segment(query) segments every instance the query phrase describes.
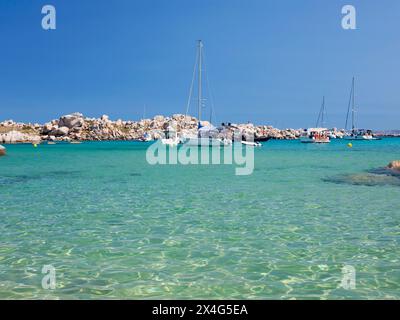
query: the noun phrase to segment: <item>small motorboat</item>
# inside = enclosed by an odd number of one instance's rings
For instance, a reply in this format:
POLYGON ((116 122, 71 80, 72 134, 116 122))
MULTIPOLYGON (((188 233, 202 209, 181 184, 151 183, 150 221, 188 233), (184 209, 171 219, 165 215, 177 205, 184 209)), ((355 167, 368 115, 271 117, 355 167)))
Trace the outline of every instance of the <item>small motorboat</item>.
POLYGON ((302 135, 301 134, 300 141, 303 143, 330 143, 330 138, 327 132, 328 130, 325 128, 310 128, 305 130, 304 131, 302 135))
POLYGON ((262 144, 258 142, 254 141, 255 142, 251 141, 241 141, 242 144, 247 146, 260 147, 262 146, 262 144))
POLYGON ((77 140, 74 140, 70 141, 70 144, 81 144, 82 142, 77 140))
POLYGON ((230 139, 224 138, 216 138, 209 136, 210 137, 204 136, 205 137, 200 136, 198 137, 182 137, 180 140, 180 144, 183 144, 187 146, 191 146, 206 147, 206 146, 213 147, 223 147, 232 145, 232 141, 230 139))
POLYGON ((142 136, 142 137, 138 139, 138 141, 143 142, 149 142, 154 141, 154 140, 150 134, 146 133, 142 136))
POLYGON ((4 156, 6 153, 6 148, 4 146, 0 145, 0 156, 4 156))
POLYGON ((161 139, 162 144, 167 145, 172 147, 177 146, 180 142, 181 141, 177 138, 167 138, 165 139, 161 139))

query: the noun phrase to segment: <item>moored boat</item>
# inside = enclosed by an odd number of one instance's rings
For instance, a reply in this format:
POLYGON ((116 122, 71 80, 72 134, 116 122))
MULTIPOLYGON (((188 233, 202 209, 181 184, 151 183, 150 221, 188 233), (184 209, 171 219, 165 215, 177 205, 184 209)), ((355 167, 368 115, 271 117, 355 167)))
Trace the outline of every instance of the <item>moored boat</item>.
POLYGON ((349 118, 351 112, 351 131, 346 131, 346 135, 344 137, 345 140, 357 140, 361 141, 382 140, 374 136, 372 130, 366 129, 357 129, 356 126, 355 116, 356 112, 355 103, 355 79, 353 76, 348 106, 347 115, 346 119, 345 130, 347 130, 349 118))
POLYGON ((329 132, 329 130, 325 128, 309 128, 304 130, 303 134, 301 135, 300 140, 303 143, 330 143, 329 132))
POLYGON ((322 103, 318 116, 315 128, 309 128, 304 130, 299 140, 303 143, 330 143, 331 131, 328 129, 324 127, 325 123, 326 114, 325 101, 325 97, 323 97, 322 103))
POLYGON ((258 147, 262 147, 262 144, 258 142, 254 141, 241 141, 242 144, 248 146, 258 147))
POLYGON ((168 126, 164 133, 165 137, 166 138, 161 139, 162 144, 167 145, 171 147, 176 146, 180 143, 180 139, 178 138, 176 130, 172 126, 168 126))
POLYGON ((139 139, 139 141, 144 142, 149 142, 154 140, 150 134, 146 133, 139 139))
MULTIPOLYGON (((198 40, 197 53, 195 68, 197 65, 198 92, 197 103, 198 115, 198 119, 197 134, 193 135, 182 135, 180 139, 180 143, 190 146, 210 146, 215 147, 231 145, 233 140, 228 139, 224 136, 222 132, 216 128, 211 124, 211 120, 212 110, 210 113, 210 124, 205 126, 202 125, 201 118, 204 100, 202 96, 203 92, 202 79, 204 69, 205 70, 203 58, 203 44, 201 40, 198 40)), ((186 116, 188 113, 192 95, 194 82, 196 75, 196 67, 193 72, 192 83, 190 89, 186 112, 186 116)), ((208 82, 207 83, 207 87, 209 87, 208 82)))
POLYGON ((359 129, 353 129, 352 131, 345 136, 344 137, 345 140, 362 140, 366 141, 371 140, 381 140, 381 138, 378 138, 374 136, 371 130, 359 129))

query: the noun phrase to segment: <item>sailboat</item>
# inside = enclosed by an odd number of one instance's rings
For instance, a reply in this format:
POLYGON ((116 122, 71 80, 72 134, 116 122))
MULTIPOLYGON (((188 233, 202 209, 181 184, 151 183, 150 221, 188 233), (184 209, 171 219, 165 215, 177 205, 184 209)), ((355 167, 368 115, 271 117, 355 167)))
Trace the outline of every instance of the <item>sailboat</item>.
POLYGON ((349 140, 379 140, 378 138, 374 137, 374 136, 371 130, 362 129, 358 129, 356 128, 355 117, 356 110, 355 105, 355 79, 353 76, 352 80, 352 84, 351 88, 349 101, 348 106, 347 115, 346 119, 345 130, 347 130, 349 120, 350 110, 351 108, 351 132, 348 132, 344 138, 344 139, 349 140))
MULTIPOLYGON (((148 142, 153 141, 152 135, 147 132, 146 132, 142 135, 143 136, 139 138, 138 141, 143 142, 148 142)), ((142 120, 145 120, 146 118, 146 104, 144 104, 143 109, 143 113, 142 120)))
POLYGON ((220 138, 220 133, 218 129, 211 124, 211 120, 209 125, 205 126, 201 125, 201 120, 203 104, 204 100, 202 96, 203 92, 202 82, 203 80, 203 71, 205 70, 203 67, 204 62, 203 55, 203 48, 204 46, 202 40, 198 40, 197 45, 197 54, 196 61, 193 73, 192 82, 190 89, 188 102, 187 106, 186 115, 188 114, 191 98, 193 90, 194 81, 196 74, 196 65, 197 67, 198 89, 197 105, 198 111, 198 116, 197 135, 183 135, 180 140, 183 144, 191 146, 218 146, 231 145, 232 141, 224 138, 220 138))
POLYGON ((303 143, 330 143, 330 139, 329 130, 323 126, 325 126, 326 111, 325 104, 325 96, 323 96, 322 104, 319 112, 315 128, 309 128, 305 130, 304 131, 299 140, 303 143))
POLYGON ((168 126, 164 132, 164 134, 165 138, 161 139, 161 143, 168 146, 173 147, 177 146, 180 142, 180 140, 174 127, 170 125, 168 125, 168 126))

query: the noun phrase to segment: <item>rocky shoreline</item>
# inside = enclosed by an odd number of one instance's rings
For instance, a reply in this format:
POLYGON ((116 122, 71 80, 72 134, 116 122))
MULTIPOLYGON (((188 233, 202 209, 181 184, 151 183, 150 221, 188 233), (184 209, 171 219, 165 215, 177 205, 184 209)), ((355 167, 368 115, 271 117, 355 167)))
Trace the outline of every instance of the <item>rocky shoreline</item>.
MULTIPOLYGON (((110 120, 108 116, 104 115, 99 118, 89 118, 78 112, 76 112, 59 118, 43 124, 22 123, 11 120, 0 122, 0 143, 39 143, 43 141, 88 141, 123 140, 142 140, 147 139, 156 140, 162 138, 167 128, 173 128, 178 134, 196 134, 198 120, 194 117, 178 114, 168 117, 158 115, 151 119, 143 119, 139 121, 127 121, 119 119, 115 121, 110 120)), ((252 136, 256 139, 268 139, 289 140, 298 139, 304 129, 279 129, 266 125, 254 125, 250 123, 244 124, 229 124, 221 124, 225 133, 228 137, 232 135, 234 131, 239 132, 244 136, 252 136)), ((338 137, 343 137, 344 130, 332 129, 332 133, 338 137)), ((202 125, 209 125, 208 121, 202 121, 202 125)))
MULTIPOLYGON (((114 140, 142 140, 145 136, 149 139, 158 139, 162 138, 165 130, 172 127, 178 134, 183 133, 196 133, 198 120, 195 117, 187 116, 180 114, 176 114, 170 117, 166 117, 159 115, 151 119, 143 119, 139 121, 126 121, 119 119, 115 121, 110 120, 108 116, 104 115, 99 118, 89 118, 80 113, 72 113, 74 114, 65 115, 57 119, 44 124, 19 123, 12 120, 7 120, 0 123, 0 143, 39 143, 43 141, 91 141, 114 140)), ((278 129, 271 126, 264 125, 258 126, 251 124, 232 124, 223 124, 224 128, 228 133, 237 130, 244 135, 251 135, 257 138, 284 139, 298 139, 302 133, 302 129, 278 129)), ((202 125, 208 125, 208 121, 203 121, 202 125)), ((340 137, 341 131, 336 132, 340 137)))

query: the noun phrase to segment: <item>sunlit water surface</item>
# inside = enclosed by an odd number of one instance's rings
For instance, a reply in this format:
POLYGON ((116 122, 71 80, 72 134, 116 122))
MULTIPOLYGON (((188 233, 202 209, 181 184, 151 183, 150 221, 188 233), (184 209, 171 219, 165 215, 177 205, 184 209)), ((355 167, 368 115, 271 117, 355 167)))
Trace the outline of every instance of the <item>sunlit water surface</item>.
POLYGON ((355 142, 353 148, 348 148, 345 141, 334 141, 329 145, 305 145, 295 141, 271 141, 255 151, 255 169, 251 176, 235 176, 235 165, 191 166, 176 165, 150 166, 145 157, 147 144, 132 142, 96 142, 77 145, 66 144, 50 145, 7 145, 8 155, 0 159, 0 299, 145 299, 227 298, 288 299, 400 298, 400 178, 393 176, 377 176, 367 172, 400 158, 400 138, 370 142, 355 142), (348 290, 341 287, 342 269, 347 264, 356 269, 356 288, 348 290), (43 265, 53 265, 56 271, 56 290, 42 289, 43 265))

